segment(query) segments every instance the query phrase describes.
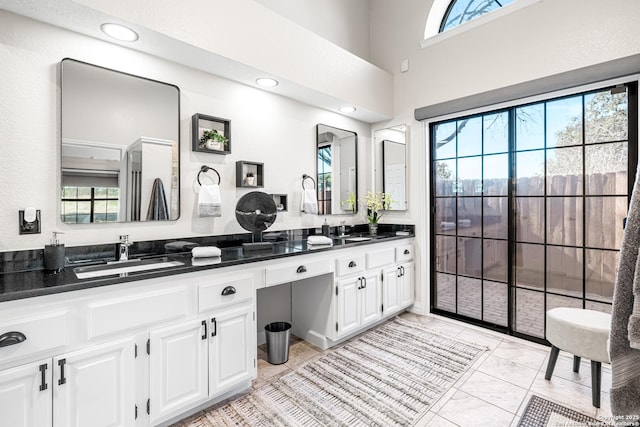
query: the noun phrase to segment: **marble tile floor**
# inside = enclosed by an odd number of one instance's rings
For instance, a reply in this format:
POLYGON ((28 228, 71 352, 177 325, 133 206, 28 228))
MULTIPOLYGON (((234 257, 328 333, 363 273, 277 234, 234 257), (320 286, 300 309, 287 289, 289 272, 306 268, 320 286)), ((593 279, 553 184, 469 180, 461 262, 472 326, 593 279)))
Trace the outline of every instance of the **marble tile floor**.
MULTIPOLYGON (((572 372, 573 355, 561 352, 551 380, 547 382, 544 378, 549 351, 548 347, 439 316, 404 313, 402 316, 429 326, 435 331, 485 346, 489 349, 474 364, 430 409, 418 422, 416 426, 474 426, 509 427, 517 425, 531 395, 535 394, 595 418, 608 418, 611 414, 608 391, 611 384, 611 374, 610 365, 602 364, 602 392, 600 410, 591 405, 591 382, 589 361, 583 360, 578 374, 572 372)), ((325 352, 302 340, 292 337, 288 362, 281 365, 272 365, 267 362, 266 346, 258 347, 258 377, 253 383, 254 388, 258 387, 271 377, 284 374, 300 364, 322 356, 325 352)))

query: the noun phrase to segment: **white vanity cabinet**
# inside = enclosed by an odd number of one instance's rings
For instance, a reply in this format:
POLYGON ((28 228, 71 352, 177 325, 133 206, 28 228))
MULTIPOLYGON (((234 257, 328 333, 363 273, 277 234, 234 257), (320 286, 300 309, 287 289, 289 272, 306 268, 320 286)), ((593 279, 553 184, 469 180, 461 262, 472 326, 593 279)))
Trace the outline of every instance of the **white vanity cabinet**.
POLYGON ((136 381, 134 367, 135 363, 134 344, 133 339, 124 339, 97 346, 90 347, 58 356, 53 358, 53 427, 83 427, 88 426, 103 427, 118 426, 127 427, 135 425, 136 414, 134 400, 136 381))
POLYGON ((131 338, 68 353, 31 363, 0 371, 0 410, 2 414, 1 424, 14 427, 82 427, 91 425, 96 427, 121 426, 135 426, 135 413, 134 396, 135 386, 134 363, 134 343, 131 338))
POLYGON ((413 303, 414 291, 414 263, 410 262, 386 268, 382 271, 383 289, 383 310, 385 317, 394 314, 408 307, 413 303))
POLYGON ((0 410, 2 425, 17 427, 50 427, 52 423, 52 359, 46 359, 0 371, 0 410))
POLYGON ((344 279, 339 280, 336 286, 336 308, 337 312, 336 321, 336 334, 331 334, 335 340, 358 330, 381 319, 382 315, 381 308, 381 302, 380 282, 377 275, 369 272, 365 274, 344 279))
POLYGON ((150 331, 149 337, 150 381, 150 423, 156 425, 245 383, 256 377, 256 339, 255 312, 253 295, 255 294, 250 277, 242 277, 231 280, 204 284, 199 286, 199 310, 208 314, 189 321, 150 331))

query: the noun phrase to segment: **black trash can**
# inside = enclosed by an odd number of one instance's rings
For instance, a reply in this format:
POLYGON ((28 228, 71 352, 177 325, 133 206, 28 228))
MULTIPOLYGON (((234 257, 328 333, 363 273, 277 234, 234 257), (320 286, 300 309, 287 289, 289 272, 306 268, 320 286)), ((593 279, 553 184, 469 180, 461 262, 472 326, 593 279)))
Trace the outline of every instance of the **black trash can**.
POLYGON ((287 322, 273 322, 265 326, 265 330, 267 349, 267 359, 270 364, 278 365, 287 362, 289 353, 290 332, 292 325, 287 322))

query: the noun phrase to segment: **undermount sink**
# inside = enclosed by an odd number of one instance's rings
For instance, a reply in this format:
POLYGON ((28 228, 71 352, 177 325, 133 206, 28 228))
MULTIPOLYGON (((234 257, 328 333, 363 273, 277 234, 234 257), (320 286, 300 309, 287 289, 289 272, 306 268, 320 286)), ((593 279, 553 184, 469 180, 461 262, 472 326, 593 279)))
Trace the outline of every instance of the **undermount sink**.
POLYGON ((170 260, 165 256, 160 258, 146 259, 138 259, 91 266, 79 267, 74 268, 73 271, 78 279, 83 279, 100 277, 112 275, 118 275, 133 272, 145 271, 180 266, 185 264, 183 262, 170 260))
POLYGON ((368 241, 372 239, 371 237, 348 237, 344 239, 347 242, 359 242, 368 241))

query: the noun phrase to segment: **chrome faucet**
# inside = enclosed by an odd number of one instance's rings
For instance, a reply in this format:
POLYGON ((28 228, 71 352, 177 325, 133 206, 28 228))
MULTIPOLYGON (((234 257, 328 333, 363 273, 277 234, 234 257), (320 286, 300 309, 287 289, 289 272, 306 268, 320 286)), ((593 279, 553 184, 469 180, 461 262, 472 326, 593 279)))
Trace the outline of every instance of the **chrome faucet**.
POLYGON ((128 260, 129 252, 129 247, 134 243, 129 240, 129 235, 120 235, 119 257, 119 261, 126 261, 128 260))

